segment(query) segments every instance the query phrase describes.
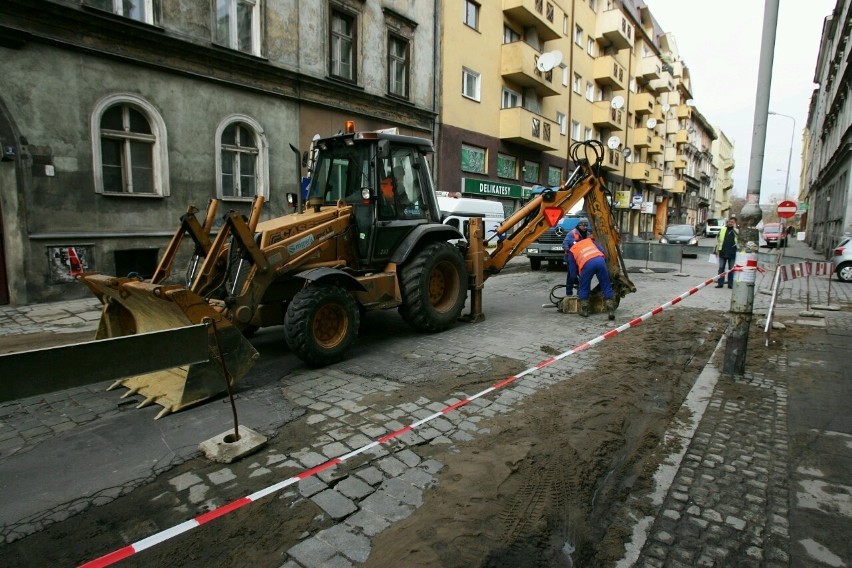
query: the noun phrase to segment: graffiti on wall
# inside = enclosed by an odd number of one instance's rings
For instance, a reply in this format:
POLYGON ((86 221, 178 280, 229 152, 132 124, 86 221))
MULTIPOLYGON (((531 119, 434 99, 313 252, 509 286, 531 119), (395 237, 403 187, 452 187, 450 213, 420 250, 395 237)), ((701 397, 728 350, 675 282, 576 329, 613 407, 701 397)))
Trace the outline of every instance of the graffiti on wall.
POLYGON ((48 247, 49 273, 50 283, 58 283, 73 282, 78 276, 92 268, 90 260, 92 257, 91 246, 64 246, 52 246, 48 247))

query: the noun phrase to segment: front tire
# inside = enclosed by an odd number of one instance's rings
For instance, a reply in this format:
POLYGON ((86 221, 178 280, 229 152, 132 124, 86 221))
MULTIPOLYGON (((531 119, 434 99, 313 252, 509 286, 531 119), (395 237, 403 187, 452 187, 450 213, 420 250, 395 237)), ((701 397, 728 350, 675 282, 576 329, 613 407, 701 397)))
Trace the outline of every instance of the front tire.
POLYGON ((301 360, 313 366, 324 366, 342 360, 357 337, 360 321, 360 315, 357 304, 351 294, 339 285, 311 285, 297 293, 287 308, 284 325, 286 343, 301 360))
POLYGON ((539 258, 530 258, 530 267, 532 271, 539 271, 541 268, 542 264, 542 260, 539 258))
POLYGON ((457 247, 445 242, 435 242, 426 246, 401 267, 399 275, 402 301, 399 311, 404 321, 417 331, 430 333, 442 331, 454 324, 461 314, 466 298, 467 275, 464 260, 457 247))
POLYGON ((852 282, 852 263, 847 262, 839 265, 836 270, 836 273, 839 280, 845 282, 852 282))

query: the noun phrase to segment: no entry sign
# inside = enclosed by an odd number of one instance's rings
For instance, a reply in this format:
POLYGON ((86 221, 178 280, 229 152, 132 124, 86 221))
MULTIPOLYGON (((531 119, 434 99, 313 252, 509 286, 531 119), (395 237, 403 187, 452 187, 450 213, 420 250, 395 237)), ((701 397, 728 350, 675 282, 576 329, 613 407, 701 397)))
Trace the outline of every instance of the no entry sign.
POLYGON ((784 218, 789 218, 794 217, 796 213, 798 208, 796 202, 787 200, 779 203, 777 207, 777 213, 779 217, 784 218))

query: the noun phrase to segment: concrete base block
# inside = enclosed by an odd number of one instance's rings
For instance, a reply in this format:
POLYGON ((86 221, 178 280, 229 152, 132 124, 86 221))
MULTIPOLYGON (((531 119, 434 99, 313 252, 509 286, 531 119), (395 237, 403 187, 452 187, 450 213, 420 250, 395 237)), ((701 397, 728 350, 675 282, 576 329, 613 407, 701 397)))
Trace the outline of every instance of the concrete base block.
POLYGON ((826 314, 817 313, 819 312, 807 311, 803 311, 798 314, 800 317, 817 318, 824 318, 826 314))
POLYGON ((240 436, 239 440, 234 440, 235 436, 233 429, 214 437, 199 444, 199 448, 210 461, 221 463, 231 463, 264 447, 268 441, 266 437, 246 427, 239 425, 238 430, 240 436))
POLYGON ((815 305, 810 307, 815 310, 830 311, 838 311, 840 310, 840 306, 834 305, 815 305))
POLYGON ((643 274, 654 274, 654 271, 651 269, 646 268, 643 268, 639 269, 639 272, 643 274))
POLYGON ((673 274, 675 275, 673 276, 683 277, 687 277, 690 275, 687 273, 677 272, 673 274))

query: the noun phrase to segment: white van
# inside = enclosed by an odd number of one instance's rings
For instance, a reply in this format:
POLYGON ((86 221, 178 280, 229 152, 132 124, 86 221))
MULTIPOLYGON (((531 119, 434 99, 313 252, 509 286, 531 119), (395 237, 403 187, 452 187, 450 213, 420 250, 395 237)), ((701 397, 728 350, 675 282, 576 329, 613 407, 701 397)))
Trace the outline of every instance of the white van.
MULTIPOLYGON (((504 210, 501 203, 492 200, 473 198, 460 198, 438 195, 437 199, 443 222, 456 228, 467 237, 470 217, 481 217, 484 221, 485 236, 486 240, 495 235, 495 229, 501 225, 505 219, 504 210)), ((490 245, 496 244, 496 239, 491 239, 490 245)))

